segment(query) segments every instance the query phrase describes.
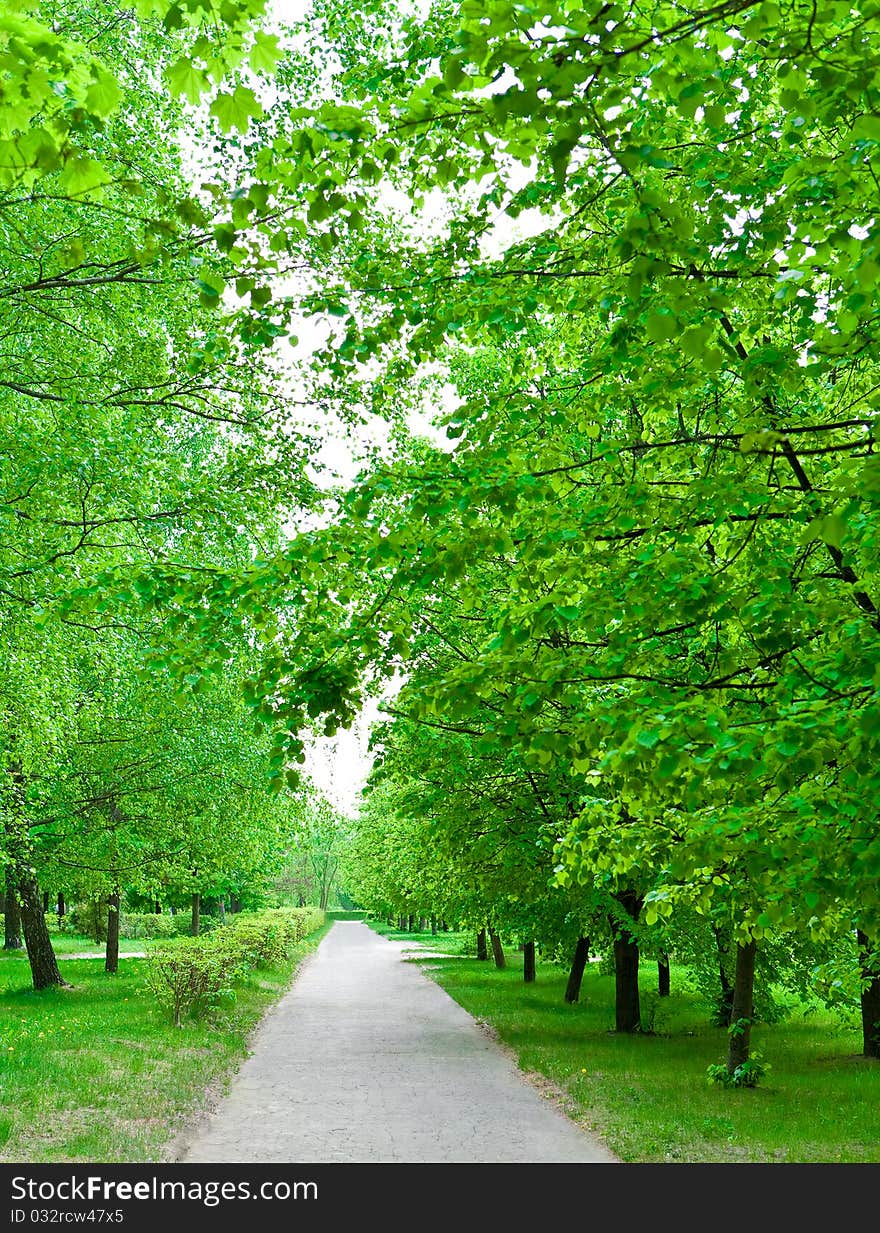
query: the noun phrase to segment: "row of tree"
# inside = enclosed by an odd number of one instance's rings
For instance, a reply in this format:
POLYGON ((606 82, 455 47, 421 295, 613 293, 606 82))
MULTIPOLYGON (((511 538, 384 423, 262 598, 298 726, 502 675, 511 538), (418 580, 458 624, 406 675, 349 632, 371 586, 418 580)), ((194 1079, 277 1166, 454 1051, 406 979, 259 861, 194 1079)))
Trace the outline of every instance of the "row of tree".
MULTIPOLYGON (((865 1053, 880 1055, 880 781, 877 372, 876 73, 880 50, 871 6, 731 0, 701 9, 658 0, 645 5, 437 2, 428 14, 321 0, 291 54, 251 25, 257 3, 225 6, 218 52, 198 3, 160 9, 165 19, 102 26, 70 4, 90 51, 40 33, 74 63, 68 109, 51 104, 44 138, 33 114, 11 119, 29 193, 10 183, 2 213, 10 253, 24 254, 8 283, 13 452, 6 515, 4 603, 29 632, 14 637, 34 664, 41 629, 128 624, 155 635, 146 659, 181 688, 235 681, 263 732, 273 786, 294 785, 309 727, 331 733, 404 668, 376 791, 401 829, 379 897, 406 911, 413 872, 439 888, 421 906, 479 921, 501 910, 533 939, 586 938, 604 921, 618 961, 621 1030, 639 1028, 634 975, 641 929, 661 954, 677 929, 695 954, 721 956, 732 995, 731 1075, 747 1062, 756 965, 776 954, 787 973, 803 958, 834 989, 851 984, 862 1005, 865 1053), (316 493, 307 481, 309 450, 273 397, 267 348, 297 313, 326 324, 310 371, 314 404, 354 423, 374 412, 392 425, 389 451, 345 494, 316 493), (160 74, 227 158, 197 194, 164 184, 161 157, 145 169, 140 136, 168 138, 185 107, 144 86, 160 74), (453 389, 444 451, 406 435, 407 412, 453 389), (28 428, 33 413, 60 435, 45 457, 28 428), (293 503, 311 516, 290 539, 277 530, 293 503), (271 104, 254 87, 276 64, 271 104), (58 151, 54 169, 33 179, 49 144, 58 151), (69 568, 63 598, 48 579, 69 568), (116 91, 132 90, 123 124, 116 91), (94 57, 114 63, 112 89, 94 57)), ((358 843, 382 845, 391 823, 371 804, 358 843)))
POLYGON ((445 453, 411 441, 360 479, 331 527, 301 538, 248 585, 268 606, 284 602, 291 567, 311 584, 297 592, 302 624, 283 665, 263 664, 259 695, 284 694, 276 715, 282 744, 314 715, 345 723, 364 682, 377 686, 405 664, 408 682, 388 711, 397 723, 381 744, 390 822, 371 806, 360 844, 386 846, 382 901, 447 910, 433 892, 478 897, 477 914, 522 911, 525 932, 542 938, 539 903, 585 937, 594 907, 613 917, 621 1030, 638 1029, 634 950, 643 926, 663 950, 682 920, 703 920, 711 954, 728 955, 724 979, 732 988, 730 1074, 747 1062, 756 965, 775 953, 787 973, 803 958, 830 987, 848 986, 862 1008, 865 1054, 880 1057, 880 768, 877 402, 878 248, 875 175, 879 132, 872 84, 880 52, 873 11, 836 4, 735 2, 688 10, 662 0, 638 8, 597 2, 540 9, 503 2, 434 6, 427 18, 348 22, 337 8, 325 28, 340 32, 334 101, 308 111, 311 158, 298 183, 321 184, 326 206, 313 220, 334 242, 310 308, 339 316, 340 326, 318 358, 323 384, 344 408, 359 402, 390 416, 431 387, 430 362, 455 389, 445 453), (406 194, 413 215, 389 223, 378 180, 406 194))
MULTIPOLYGON (((262 348, 285 329, 260 311, 259 271, 293 259, 235 240, 237 228, 267 205, 241 189, 234 134, 243 106, 253 119, 263 112, 252 87, 281 57, 278 40, 253 24, 264 6, 249 0, 224 1, 222 19, 203 4, 102 4, 25 0, 0 15, 0 694, 0 843, 7 949, 26 943, 36 988, 62 983, 43 912, 46 899, 101 903, 108 928, 108 970, 116 970, 120 905, 190 900, 197 931, 201 896, 259 896, 294 863, 322 848, 315 835, 336 821, 311 788, 282 780, 267 790, 273 742, 242 699, 257 662, 253 639, 232 628, 217 642, 208 631, 196 632, 182 677, 158 663, 191 580, 243 568, 280 545, 282 522, 320 507, 321 495, 304 473, 312 444, 290 413, 284 364, 265 360, 262 348), (142 604, 137 594, 117 605, 133 572, 148 566, 166 581, 162 608, 142 604), (224 279, 238 277, 236 295, 223 298, 224 279), (200 659, 220 664, 212 677, 201 672, 200 659), (92 607, 70 601, 77 592, 91 595, 92 607)), ((298 896, 326 900, 329 882, 318 888, 300 875, 298 896)))

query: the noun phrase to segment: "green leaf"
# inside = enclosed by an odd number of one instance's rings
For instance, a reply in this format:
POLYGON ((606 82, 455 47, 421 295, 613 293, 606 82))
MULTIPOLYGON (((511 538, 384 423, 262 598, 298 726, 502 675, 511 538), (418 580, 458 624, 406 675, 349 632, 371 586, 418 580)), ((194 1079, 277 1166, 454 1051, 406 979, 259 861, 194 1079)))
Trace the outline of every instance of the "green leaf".
POLYGON ((678 322, 672 314, 664 313, 652 313, 648 318, 646 324, 646 332, 649 339, 656 342, 670 339, 676 336, 679 331, 678 322))
POLYGON ((103 119, 107 117, 117 109, 122 97, 122 93, 113 75, 98 65, 94 71, 94 78, 92 84, 86 92, 86 105, 92 113, 103 119))
POLYGON ((221 296, 226 286, 224 279, 209 267, 203 266, 199 272, 197 280, 197 285, 204 296, 216 300, 221 296))
POLYGON ((196 68, 190 59, 182 56, 166 70, 165 79, 172 93, 176 96, 183 96, 193 105, 198 104, 202 95, 209 88, 210 84, 204 71, 196 68))
POLYGON ((259 30, 256 34, 254 44, 249 54, 249 63, 256 72, 270 74, 274 72, 277 64, 282 58, 284 54, 277 36, 259 30))
POLYGON ((232 93, 220 92, 210 107, 210 112, 217 120, 222 130, 226 132, 236 130, 242 133, 247 132, 251 119, 262 117, 263 109, 250 87, 238 86, 232 93))
POLYGON ((637 744, 648 749, 653 749, 658 743, 660 739, 660 735, 657 731, 649 730, 642 730, 637 734, 636 739, 637 744))

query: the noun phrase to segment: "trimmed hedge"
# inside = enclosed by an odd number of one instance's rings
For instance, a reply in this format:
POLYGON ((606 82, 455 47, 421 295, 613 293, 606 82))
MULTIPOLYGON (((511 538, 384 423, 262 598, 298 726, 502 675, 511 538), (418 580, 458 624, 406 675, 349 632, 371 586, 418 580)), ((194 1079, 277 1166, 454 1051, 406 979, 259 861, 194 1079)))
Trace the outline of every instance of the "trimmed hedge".
POLYGON ((119 929, 120 937, 131 939, 169 938, 177 935, 180 931, 178 924, 178 917, 165 914, 152 913, 130 913, 123 911, 120 915, 119 929))
POLYGON ((247 970, 276 963, 287 957, 296 945, 324 924, 324 913, 314 908, 274 909, 253 913, 236 914, 224 927, 215 929, 208 937, 185 938, 168 947, 158 947, 149 955, 147 973, 148 984, 160 1004, 168 1010, 175 1026, 180 1027, 183 1013, 196 1013, 232 994, 233 986, 247 970))
MULTIPOLYGON (((191 913, 178 911, 175 915, 151 913, 131 913, 123 911, 120 917, 120 937, 131 939, 166 938, 178 936, 189 936, 191 928, 191 913)), ((202 914, 200 918, 200 934, 209 932, 221 926, 222 922, 219 918, 202 914)))

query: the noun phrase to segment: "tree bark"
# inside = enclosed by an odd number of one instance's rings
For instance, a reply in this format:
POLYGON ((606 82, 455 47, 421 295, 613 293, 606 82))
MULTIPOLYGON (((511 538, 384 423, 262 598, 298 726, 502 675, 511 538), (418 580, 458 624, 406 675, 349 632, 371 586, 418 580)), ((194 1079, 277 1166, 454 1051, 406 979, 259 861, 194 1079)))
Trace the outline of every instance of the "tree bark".
POLYGON ((161 914, 162 909, 161 908, 161 903, 157 898, 154 903, 154 914, 161 914))
POLYGON ((437 920, 436 916, 432 915, 430 919, 431 927, 431 933, 434 937, 437 933, 437 920))
POLYGON ((531 983, 535 981, 536 977, 536 964, 535 941, 526 941, 523 947, 523 978, 525 983, 531 983))
POLYGON ((727 1068, 728 1074, 732 1075, 738 1067, 748 1061, 750 1052, 750 1036, 754 1005, 754 984, 756 944, 752 941, 745 945, 737 944, 735 974, 731 1018, 731 1031, 729 1041, 727 1068))
POLYGON ((108 899, 108 911, 105 962, 105 973, 114 974, 118 973, 119 950, 120 902, 120 894, 117 889, 108 899))
POLYGON ((21 916, 13 865, 6 865, 5 928, 4 950, 18 950, 23 948, 23 943, 21 927, 21 916))
POLYGON ((715 935, 718 954, 718 965, 720 990, 713 1021, 718 1026, 729 1026, 732 1020, 734 986, 728 974, 730 947, 731 942, 729 930, 725 928, 712 927, 715 935))
POLYGON ((501 969, 505 968, 505 959, 500 936, 490 926, 489 931, 489 935, 496 968, 501 969))
POLYGON ((201 906, 201 894, 197 892, 192 894, 191 901, 191 924, 190 931, 192 936, 199 936, 200 930, 201 906))
POLYGON ((488 960, 487 940, 486 929, 484 928, 477 932, 477 960, 488 960))
POLYGON ((423 916, 419 916, 419 932, 424 933, 427 929, 427 919, 423 916))
MULTIPOLYGON (((221 923, 225 922, 226 910, 226 906, 225 897, 221 896, 218 900, 218 912, 221 923)), ((304 906, 302 903, 298 906, 304 906)))
POLYGON ((59 891, 57 895, 57 913, 59 921, 66 915, 66 905, 63 892, 59 891))
POLYGON ((588 937, 580 936, 577 941, 564 997, 565 1003, 572 1004, 578 1002, 579 998, 583 975, 589 957, 590 941, 588 937))
POLYGON ((670 971, 669 958, 668 954, 664 953, 658 957, 658 997, 666 997, 670 996, 670 971))
POLYGON ((869 937, 858 929, 857 935, 860 969, 863 982, 867 982, 860 995, 864 1056, 873 1059, 880 1059, 880 974, 870 962, 872 947, 869 937))
POLYGON ((28 875, 20 882, 21 900, 21 918, 34 988, 40 990, 55 986, 70 987, 61 975, 46 923, 40 892, 35 879, 28 875))
POLYGON ((410 913, 407 919, 407 932, 414 933, 415 919, 414 914, 410 913))
MULTIPOLYGON (((623 1033, 635 1033, 641 1031, 640 1003, 638 977, 639 969, 639 951, 637 941, 624 922, 612 920, 614 936, 615 984, 615 1031, 623 1033)), ((630 890, 613 896, 634 924, 643 906, 643 899, 630 890)))
POLYGON ((101 898, 91 900, 90 905, 91 909, 94 940, 96 944, 106 943, 106 916, 104 902, 101 898))

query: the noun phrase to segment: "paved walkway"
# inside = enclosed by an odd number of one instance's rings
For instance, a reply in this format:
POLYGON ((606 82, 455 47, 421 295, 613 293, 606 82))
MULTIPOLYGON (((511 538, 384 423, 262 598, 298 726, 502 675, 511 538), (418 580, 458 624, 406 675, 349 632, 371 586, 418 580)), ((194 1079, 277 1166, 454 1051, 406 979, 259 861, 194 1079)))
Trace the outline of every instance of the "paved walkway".
POLYGON ((401 954, 403 947, 378 935, 361 922, 336 922, 292 987, 264 1021, 253 1043, 253 1052, 234 1079, 228 1096, 195 1136, 182 1160, 189 1162, 331 1163, 336 1162, 609 1162, 614 1157, 529 1086, 503 1051, 488 1039, 471 1016, 401 954))

